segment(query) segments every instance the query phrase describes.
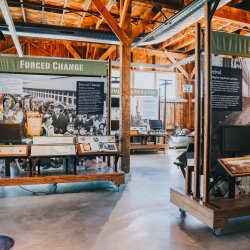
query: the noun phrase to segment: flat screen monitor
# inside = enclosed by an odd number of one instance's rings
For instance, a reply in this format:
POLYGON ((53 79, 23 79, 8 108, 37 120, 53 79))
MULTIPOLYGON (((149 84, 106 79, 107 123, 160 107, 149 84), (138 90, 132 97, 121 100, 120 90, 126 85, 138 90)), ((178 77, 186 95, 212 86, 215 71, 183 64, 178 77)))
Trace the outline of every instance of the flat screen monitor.
POLYGON ((111 107, 114 108, 119 108, 120 106, 120 98, 118 97, 112 97, 111 100, 111 107))
POLYGON ((250 153, 250 126, 242 126, 226 125, 222 127, 222 149, 224 153, 250 153))
POLYGON ((21 123, 0 123, 0 143, 21 143, 22 137, 21 123))
POLYGON ((162 129, 163 128, 162 123, 162 121, 160 120, 149 120, 150 129, 162 129))
POLYGON ((119 130, 119 120, 111 120, 111 130, 116 131, 114 130, 119 130))

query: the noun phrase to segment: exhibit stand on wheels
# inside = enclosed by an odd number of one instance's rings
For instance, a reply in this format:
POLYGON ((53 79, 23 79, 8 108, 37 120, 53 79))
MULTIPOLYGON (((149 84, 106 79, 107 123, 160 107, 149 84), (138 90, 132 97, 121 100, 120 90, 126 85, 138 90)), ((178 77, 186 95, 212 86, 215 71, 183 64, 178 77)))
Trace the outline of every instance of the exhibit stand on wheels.
POLYGON ((216 236, 221 236, 228 223, 229 219, 250 215, 250 200, 249 191, 250 161, 248 156, 250 152, 250 145, 249 141, 250 131, 249 123, 247 120, 249 116, 249 93, 248 93, 250 65, 249 60, 218 57, 214 57, 212 66, 212 53, 219 55, 227 55, 245 57, 250 57, 249 50, 250 41, 249 37, 242 36, 234 34, 228 34, 211 31, 211 22, 212 16, 215 10, 210 3, 206 3, 205 8, 206 18, 204 39, 202 39, 200 23, 196 25, 196 55, 195 64, 196 70, 195 103, 195 128, 194 161, 186 161, 186 165, 182 168, 186 182, 185 188, 171 188, 171 202, 180 208, 181 214, 189 213, 210 227, 216 236), (202 51, 201 41, 205 41, 204 78, 204 84, 202 84, 201 50, 202 51))
POLYGON ((37 57, 30 57, 0 56, 0 163, 0 186, 6 186, 36 184, 44 184, 97 181, 106 180, 114 182, 118 186, 124 183, 125 175, 118 166, 119 159, 122 155, 117 144, 114 136, 110 136, 110 86, 109 66, 106 61, 96 61, 60 59, 37 57))

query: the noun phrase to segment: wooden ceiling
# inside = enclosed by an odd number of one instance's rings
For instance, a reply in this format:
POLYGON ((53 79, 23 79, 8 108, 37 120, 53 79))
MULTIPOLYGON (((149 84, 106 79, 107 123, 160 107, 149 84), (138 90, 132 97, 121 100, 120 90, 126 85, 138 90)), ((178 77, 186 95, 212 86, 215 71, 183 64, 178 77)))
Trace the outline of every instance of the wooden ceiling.
MULTIPOLYGON (((102 16, 94 3, 94 1, 104 5, 118 25, 126 22, 126 7, 129 0, 21 0, 7 0, 8 6, 15 25, 24 26, 32 24, 35 25, 44 25, 57 29, 61 27, 110 31, 110 26, 102 16), (124 6, 121 11, 120 6, 124 6)), ((114 60, 119 57, 119 50, 116 45, 101 44, 72 41, 62 41, 36 38, 22 37, 18 36, 25 55, 51 56, 61 56, 75 58, 98 59, 104 60, 108 58, 114 60)), ((135 40, 139 36, 143 36, 151 32, 164 22, 170 17, 189 4, 193 0, 132 0, 132 11, 131 16, 132 30, 131 41, 135 40)), ((170 64, 185 58, 193 53, 194 49, 194 26, 189 26, 176 35, 157 45, 149 45, 143 48, 138 47, 132 50, 132 61, 139 62, 157 64, 170 64)), ((233 0, 226 6, 224 6, 215 12, 212 25, 213 29, 231 33, 244 34, 250 33, 250 7, 249 0, 233 0)), ((14 46, 11 37, 6 35, 6 41, 0 41, 0 54, 17 54, 14 46)), ((6 25, 2 13, 0 13, 0 24, 3 29, 6 25)), ((202 26, 205 22, 201 20, 202 26)))

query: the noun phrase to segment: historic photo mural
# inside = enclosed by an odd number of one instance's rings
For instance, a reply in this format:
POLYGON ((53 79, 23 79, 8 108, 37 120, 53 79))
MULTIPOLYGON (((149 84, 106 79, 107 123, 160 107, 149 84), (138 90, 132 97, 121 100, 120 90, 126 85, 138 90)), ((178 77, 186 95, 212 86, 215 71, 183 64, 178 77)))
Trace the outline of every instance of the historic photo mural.
POLYGON ((98 77, 83 77, 61 76, 25 75, 20 75, 0 74, 0 122, 9 122, 22 123, 24 137, 31 135, 43 135, 47 136, 58 135, 106 135, 107 118, 106 115, 106 95, 107 91, 106 78, 98 77), (85 100, 87 96, 91 96, 94 101, 98 100, 98 107, 91 106, 89 100, 85 100))

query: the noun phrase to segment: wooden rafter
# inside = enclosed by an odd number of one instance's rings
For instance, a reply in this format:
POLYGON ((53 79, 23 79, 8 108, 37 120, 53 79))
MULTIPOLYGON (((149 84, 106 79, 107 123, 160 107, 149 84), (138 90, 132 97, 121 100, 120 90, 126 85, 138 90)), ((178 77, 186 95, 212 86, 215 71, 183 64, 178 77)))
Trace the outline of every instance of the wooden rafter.
MULTIPOLYGON (((0 53, 5 53, 9 51, 10 51, 10 50, 15 48, 15 45, 13 45, 7 48, 4 48, 4 49, 0 51, 0 53)), ((27 41, 23 42, 22 41, 21 46, 22 46, 27 43, 25 42, 27 41)))
MULTIPOLYGON (((116 1, 117 0, 109 0, 108 5, 107 3, 106 7, 108 11, 111 10, 112 7, 116 1)), ((101 19, 97 21, 96 26, 96 28, 97 30, 102 23, 104 19, 103 16, 101 19)))
POLYGON ((91 49, 91 43, 87 43, 86 50, 85 59, 88 59, 89 52, 91 49))
POLYGON ((60 27, 63 23, 64 16, 65 12, 65 9, 67 5, 67 1, 69 0, 64 0, 63 7, 63 14, 62 12, 60 23, 60 27))
POLYGON ((76 51, 69 43, 65 42, 63 42, 64 45, 74 58, 79 59, 81 59, 81 57, 76 51))
POLYGON ((166 58, 166 54, 168 54, 172 56, 172 57, 176 59, 181 60, 188 57, 189 56, 181 53, 166 52, 168 51, 164 52, 159 50, 150 49, 146 48, 142 48, 136 47, 132 52, 136 54, 148 55, 149 56, 154 56, 166 58))
POLYGON ((243 26, 247 26, 250 27, 250 12, 248 11, 243 10, 227 6, 223 6, 223 7, 216 11, 214 15, 215 18, 224 21, 229 22, 243 26))
POLYGON ((123 4, 121 13, 120 18, 120 24, 119 22, 120 27, 123 27, 124 24, 126 19, 126 16, 130 2, 132 0, 125 0, 123 4))
POLYGON ((124 45, 130 45, 131 43, 130 39, 124 31, 120 27, 114 18, 100 0, 91 0, 92 2, 95 6, 100 14, 102 15, 106 22, 113 31, 115 34, 124 45))
POLYGON ((31 45, 35 47, 49 56, 52 56, 51 52, 50 54, 47 50, 45 50, 42 48, 38 46, 34 43, 30 42, 30 46, 31 45))
MULTIPOLYGON (((89 9, 91 2, 91 0, 87 0, 84 2, 83 9, 85 11, 87 11, 89 9)), ((86 15, 86 12, 82 12, 82 14, 78 24, 78 27, 81 27, 83 24, 84 19, 86 15)))
POLYGON ((44 8, 45 0, 42 0, 42 8, 41 19, 41 23, 44 23, 44 11, 45 13, 44 8))
MULTIPOLYGON (((185 69, 181 66, 177 66, 178 70, 182 73, 184 77, 188 79, 189 77, 189 75, 185 69)), ((173 63, 177 63, 177 62, 173 56, 167 53, 166 52, 168 51, 164 51, 165 54, 169 60, 173 63)))
POLYGON ((182 40, 169 47, 168 46, 168 50, 173 51, 175 51, 188 45, 194 43, 195 37, 194 39, 194 35, 190 34, 192 35, 190 35, 186 37, 184 37, 186 38, 182 40))
POLYGON ((99 60, 106 60, 110 55, 110 54, 116 50, 116 46, 114 45, 112 45, 108 50, 99 57, 99 60))
POLYGON ((149 9, 144 12, 142 16, 143 20, 139 22, 134 30, 133 30, 131 38, 131 41, 134 41, 138 36, 139 35, 143 32, 145 28, 148 24, 148 22, 152 20, 155 17, 156 13, 154 9, 154 8, 150 9, 149 9))
POLYGON ((23 0, 20 0, 21 4, 21 8, 24 22, 26 22, 26 19, 25 10, 23 6, 23 0))

